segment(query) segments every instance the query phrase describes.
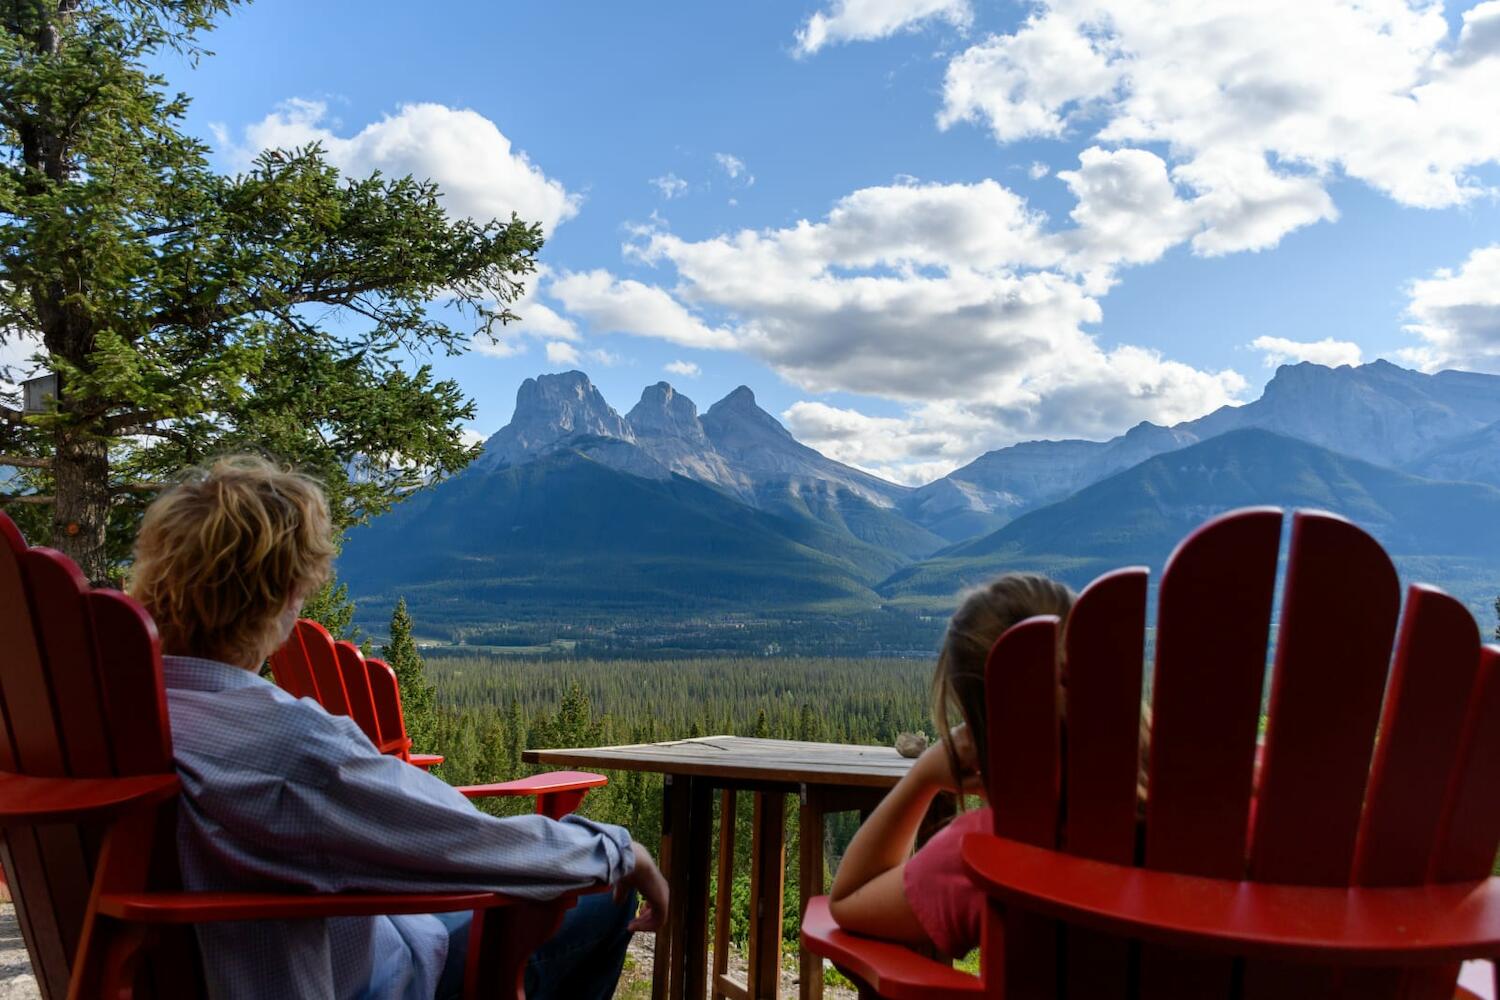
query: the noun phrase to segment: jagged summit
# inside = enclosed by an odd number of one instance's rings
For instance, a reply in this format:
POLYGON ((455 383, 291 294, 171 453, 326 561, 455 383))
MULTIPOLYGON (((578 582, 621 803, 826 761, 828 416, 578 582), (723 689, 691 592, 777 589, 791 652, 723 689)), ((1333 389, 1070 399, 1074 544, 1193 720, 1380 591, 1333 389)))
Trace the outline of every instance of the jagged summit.
POLYGON ((741 385, 711 407, 703 417, 703 423, 710 437, 722 446, 742 451, 764 446, 781 447, 786 441, 804 449, 780 423, 758 405, 753 391, 745 385, 741 385))
POLYGON ((674 389, 669 383, 662 381, 643 390, 641 399, 625 418, 638 437, 653 435, 679 437, 689 441, 707 443, 695 402, 674 389))
POLYGON ((490 438, 477 465, 487 468, 517 465, 543 454, 564 440, 582 436, 616 438, 633 442, 634 435, 628 424, 607 402, 585 373, 578 370, 527 378, 518 389, 516 407, 511 422, 490 438))

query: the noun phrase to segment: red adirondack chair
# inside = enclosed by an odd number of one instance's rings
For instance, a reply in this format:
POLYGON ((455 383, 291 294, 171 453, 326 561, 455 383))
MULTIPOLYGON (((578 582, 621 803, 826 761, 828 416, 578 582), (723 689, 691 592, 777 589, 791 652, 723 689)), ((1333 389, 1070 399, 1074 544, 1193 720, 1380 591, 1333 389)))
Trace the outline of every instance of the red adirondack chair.
MULTIPOLYGON (((279 685, 297 697, 313 697, 327 712, 351 716, 379 750, 427 769, 443 762, 442 755, 411 753, 412 740, 407 736, 396 674, 387 664, 375 658, 366 659, 354 643, 334 640, 319 622, 299 618, 291 637, 271 658, 272 671, 279 685)), ((607 785, 607 777, 587 772, 555 771, 510 781, 458 788, 468 798, 513 797, 536 797, 536 812, 556 819, 577 809, 589 788, 607 785)))
POLYGON ((521 981, 527 955, 556 929, 572 899, 537 904, 485 892, 419 894, 183 893, 177 881, 174 816, 178 791, 155 626, 140 605, 118 591, 90 590, 79 570, 57 551, 28 547, 11 521, 0 513, 0 853, 34 971, 44 998, 195 997, 203 994, 191 924, 210 922, 475 910, 475 928, 466 986, 468 994, 523 996, 521 981))
POLYGON ((1500 956, 1500 879, 1488 878, 1500 836, 1500 651, 1482 648, 1476 624, 1463 605, 1432 587, 1412 586, 1403 615, 1396 571, 1379 545, 1352 524, 1329 514, 1299 512, 1293 524, 1272 674, 1263 766, 1257 778, 1254 765, 1282 523, 1280 510, 1262 507, 1226 514, 1195 531, 1170 557, 1159 594, 1147 803, 1141 820, 1136 793, 1147 576, 1143 568, 1121 570, 1096 580, 1079 598, 1066 628, 1066 754, 1056 710, 1057 620, 1034 618, 1007 631, 990 653, 986 688, 989 734, 986 780, 995 818, 994 834, 968 835, 962 847, 971 876, 991 894, 979 980, 893 945, 837 929, 823 896, 810 902, 802 929, 807 947, 856 973, 868 995, 895 998, 994 997, 1019 998, 1420 998, 1453 996, 1461 959, 1500 956))

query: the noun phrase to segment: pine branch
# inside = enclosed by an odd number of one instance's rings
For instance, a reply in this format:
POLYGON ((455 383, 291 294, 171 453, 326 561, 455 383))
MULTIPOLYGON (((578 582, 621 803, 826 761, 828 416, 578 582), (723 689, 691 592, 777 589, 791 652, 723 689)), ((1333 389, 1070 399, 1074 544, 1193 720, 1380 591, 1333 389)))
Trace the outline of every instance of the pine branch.
POLYGON ((19 468, 46 469, 51 468, 52 462, 50 458, 0 454, 0 466, 5 466, 19 468))

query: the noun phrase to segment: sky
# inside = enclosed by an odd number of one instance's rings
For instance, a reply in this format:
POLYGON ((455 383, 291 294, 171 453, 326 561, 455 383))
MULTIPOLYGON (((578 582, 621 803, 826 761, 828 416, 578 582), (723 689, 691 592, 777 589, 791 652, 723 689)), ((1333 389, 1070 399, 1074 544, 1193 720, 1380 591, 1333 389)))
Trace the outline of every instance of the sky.
POLYGON ((647 385, 666 379, 704 408, 743 383, 802 440, 836 458, 903 482, 928 482, 989 449, 1032 438, 1107 438, 1143 420, 1170 424, 1255 398, 1278 364, 1306 360, 1335 365, 1385 358, 1412 368, 1500 369, 1500 0, 1458 5, 1394 0, 803 0, 520 3, 261 0, 224 20, 197 66, 172 56, 161 67, 194 100, 187 121, 226 172, 242 169, 260 149, 320 141, 343 172, 426 176, 440 184, 450 213, 541 221, 548 235, 540 271, 515 309, 523 318, 461 358, 431 360, 476 400, 475 435, 489 435, 509 420, 519 382, 542 372, 583 369, 622 413, 647 385))

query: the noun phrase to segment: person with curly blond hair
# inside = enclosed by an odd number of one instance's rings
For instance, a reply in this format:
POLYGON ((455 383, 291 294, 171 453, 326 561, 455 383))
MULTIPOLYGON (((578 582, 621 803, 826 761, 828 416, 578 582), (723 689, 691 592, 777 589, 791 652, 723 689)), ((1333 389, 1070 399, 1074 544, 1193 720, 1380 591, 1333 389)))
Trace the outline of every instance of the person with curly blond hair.
MULTIPOLYGON (((380 754, 351 718, 330 715, 311 699, 296 699, 259 675, 262 664, 289 636, 303 602, 329 578, 336 549, 326 499, 317 481, 255 457, 235 456, 193 471, 149 506, 139 533, 129 590, 149 610, 159 629, 175 762, 182 781, 178 836, 183 886, 202 891, 428 892, 487 891, 544 900, 572 891, 613 884, 616 892, 581 896, 556 935, 533 955, 525 977, 528 997, 608 998, 614 991, 632 932, 656 930, 666 913, 667 887, 648 852, 622 828, 569 815, 559 822, 539 815, 499 818, 480 813, 456 789, 397 758, 380 754), (637 890, 647 904, 636 913, 637 890)), ((445 998, 461 995, 471 914, 203 924, 197 931, 212 997, 445 998)))

